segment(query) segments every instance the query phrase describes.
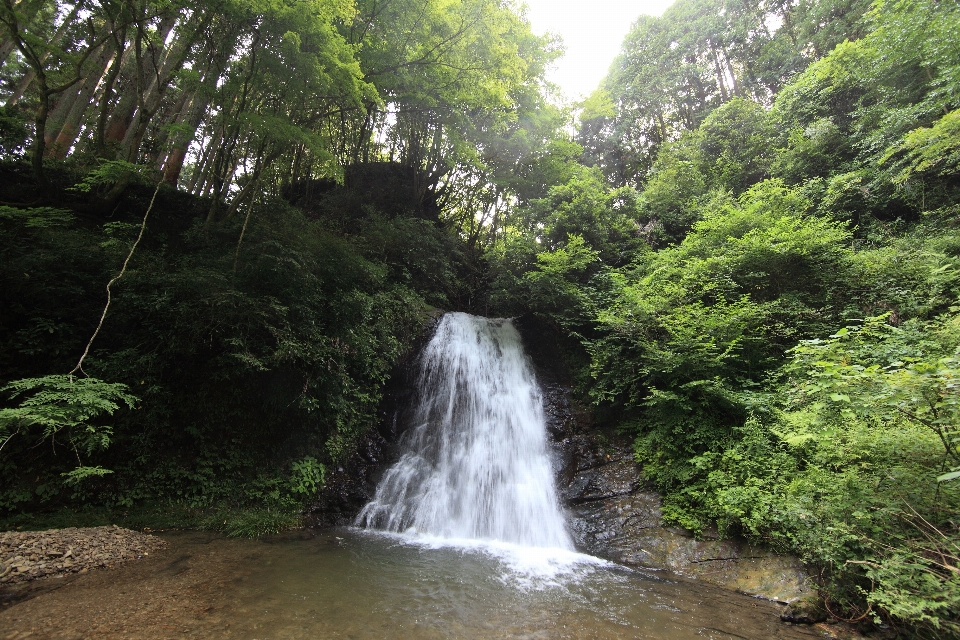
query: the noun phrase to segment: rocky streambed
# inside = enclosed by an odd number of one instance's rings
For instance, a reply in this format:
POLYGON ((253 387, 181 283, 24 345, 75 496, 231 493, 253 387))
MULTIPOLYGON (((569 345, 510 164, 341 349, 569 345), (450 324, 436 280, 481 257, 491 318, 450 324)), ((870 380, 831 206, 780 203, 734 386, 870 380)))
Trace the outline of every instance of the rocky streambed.
POLYGON ((165 547, 167 543, 161 539, 151 535, 122 528, 115 525, 90 528, 70 528, 40 531, 16 531, 0 532, 0 585, 12 584, 49 576, 63 576, 76 573, 85 573, 94 568, 108 568, 128 561, 142 558, 165 547))

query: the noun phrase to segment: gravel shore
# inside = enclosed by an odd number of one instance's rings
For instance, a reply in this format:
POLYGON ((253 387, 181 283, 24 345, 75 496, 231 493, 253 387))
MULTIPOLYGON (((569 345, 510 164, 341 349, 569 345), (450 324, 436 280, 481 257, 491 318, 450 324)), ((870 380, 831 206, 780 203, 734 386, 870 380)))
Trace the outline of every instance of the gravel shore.
POLYGON ((9 584, 28 581, 43 577, 87 572, 93 568, 111 567, 117 564, 140 558, 165 547, 168 543, 154 536, 119 527, 115 525, 90 528, 70 528, 41 531, 16 531, 0 532, 0 584, 9 584))

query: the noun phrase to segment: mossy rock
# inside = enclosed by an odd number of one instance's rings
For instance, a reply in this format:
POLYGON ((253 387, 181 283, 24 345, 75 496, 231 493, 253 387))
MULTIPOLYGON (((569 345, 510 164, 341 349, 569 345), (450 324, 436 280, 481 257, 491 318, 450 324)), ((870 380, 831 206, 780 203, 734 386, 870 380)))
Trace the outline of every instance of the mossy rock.
POLYGON ((810 596, 795 601, 788 605, 781 613, 781 620, 799 624, 814 624, 825 621, 830 617, 821 599, 814 596, 810 596))

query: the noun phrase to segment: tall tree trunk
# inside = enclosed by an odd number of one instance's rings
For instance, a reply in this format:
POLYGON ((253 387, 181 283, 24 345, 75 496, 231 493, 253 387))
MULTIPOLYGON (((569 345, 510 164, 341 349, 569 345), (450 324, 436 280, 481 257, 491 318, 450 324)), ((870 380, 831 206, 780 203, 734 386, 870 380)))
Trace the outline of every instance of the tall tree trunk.
MULTIPOLYGON (((221 174, 216 172, 212 176, 211 184, 209 185, 212 198, 211 205, 203 229, 204 233, 208 231, 213 222, 218 221, 222 203, 227 194, 227 191, 239 165, 239 158, 230 163, 229 170, 221 174)), ((229 162, 231 159, 227 156, 225 161, 229 162)))
POLYGON ((153 150, 148 155, 149 164, 159 171, 162 171, 165 158, 167 145, 170 138, 170 127, 183 123, 192 95, 187 91, 181 91, 173 105, 163 113, 159 119, 158 133, 153 145, 153 150))
POLYGON ((296 147, 289 175, 289 184, 294 184, 298 181, 305 150, 305 146, 299 143, 296 147))
MULTIPOLYGON (((47 156, 54 155, 53 145, 77 98, 78 93, 74 91, 69 93, 65 93, 57 100, 49 111, 47 118, 47 123, 45 129, 45 138, 46 152, 47 156)), ((83 84, 82 80, 78 85, 83 84)))
MULTIPOLYGON (((4 31, 0 45, 0 66, 4 65, 12 52, 17 49, 17 38, 4 31)), ((25 14, 31 17, 27 25, 29 27, 40 8, 38 3, 34 3, 34 6, 22 7, 26 9, 25 14)), ((7 3, 11 10, 21 8, 22 0, 11 0, 7 3)))
POLYGON ((133 162, 153 117, 160 108, 167 89, 173 79, 173 75, 182 65, 193 43, 191 38, 178 33, 171 45, 167 49, 159 66, 154 63, 150 81, 146 90, 139 96, 136 112, 120 145, 120 156, 128 161, 133 162))
MULTIPOLYGON (((177 185, 189 149, 196 135, 197 130, 206 115, 213 95, 216 90, 216 83, 221 74, 221 70, 233 49, 219 42, 211 40, 204 54, 205 64, 200 69, 200 85, 191 95, 189 105, 181 115, 178 122, 184 125, 184 129, 179 130, 170 137, 170 146, 162 167, 165 183, 172 186, 177 185)), ((197 171, 207 159, 205 152, 198 160, 198 165, 187 189, 191 192, 197 181, 197 171)), ((199 28, 195 33, 203 33, 199 28)))
POLYGON ((122 88, 116 104, 109 112, 109 117, 103 129, 102 139, 104 150, 111 145, 116 145, 122 142, 136 109, 136 90, 133 76, 136 63, 132 54, 124 55, 124 63, 117 79, 122 88))
MULTIPOLYGON (((36 72, 31 69, 26 74, 12 94, 8 99, 7 104, 12 106, 17 104, 25 92, 36 78, 36 72)), ((56 45, 62 38, 67 28, 76 18, 80 9, 80 3, 77 3, 57 29, 53 37, 50 42, 51 45, 56 45)), ((40 59, 41 63, 45 62, 52 53, 48 50, 40 59)))
POLYGON ((263 171, 270 167, 275 160, 280 157, 283 151, 273 151, 265 157, 263 154, 265 147, 265 143, 262 143, 257 151, 257 158, 253 172, 251 174, 247 183, 238 195, 234 198, 223 219, 226 220, 232 217, 238 210, 240 206, 246 202, 253 196, 258 185, 263 171))
POLYGON ((721 66, 718 53, 712 44, 709 47, 709 48, 714 65, 717 78, 717 83, 721 96, 722 101, 725 102, 730 98, 726 87, 724 71, 721 66))
MULTIPOLYGON (((119 76, 123 79, 123 91, 105 127, 103 138, 104 147, 113 145, 122 146, 138 107, 142 102, 144 87, 147 83, 145 61, 143 57, 144 31, 141 25, 137 30, 131 54, 126 57, 119 76)), ((176 22, 176 16, 169 16, 161 22, 158 40, 162 46, 176 22)))
POLYGON ((731 90, 733 95, 737 96, 741 95, 740 88, 740 83, 738 82, 736 73, 730 59, 730 56, 726 48, 721 45, 720 49, 726 67, 729 73, 731 84, 731 90))
POLYGON ((43 53, 35 50, 29 40, 22 32, 22 26, 19 22, 19 16, 13 9, 12 0, 6 0, 5 6, 0 7, 0 20, 7 29, 17 48, 26 61, 35 72, 38 85, 38 105, 35 115, 35 136, 31 162, 40 193, 40 199, 45 199, 48 185, 43 164, 46 147, 46 127, 49 114, 51 97, 67 90, 82 79, 82 71, 90 55, 102 45, 106 37, 89 42, 81 55, 76 59, 73 77, 57 86, 50 88, 44 64, 41 60, 43 53))
POLYGON ((12 38, 4 38, 2 42, 0 42, 0 67, 5 64, 6 60, 16 47, 16 46, 12 38))
POLYGON ((203 194, 210 177, 212 164, 222 142, 222 137, 216 132, 212 137, 194 171, 187 190, 194 195, 199 196, 203 194))
POLYGON ((196 131, 206 112, 210 100, 206 93, 203 95, 195 94, 188 111, 185 122, 186 130, 178 133, 173 141, 163 168, 164 174, 164 182, 169 185, 176 186, 189 148, 195 136, 196 131))
POLYGON ((114 48, 110 42, 103 46, 94 68, 99 70, 88 75, 76 85, 76 90, 61 98, 51 115, 48 127, 48 156, 63 159, 76 139, 82 119, 92 104, 91 100, 96 89, 101 83, 111 64, 114 48), (61 113, 61 104, 66 111, 61 113))
POLYGON ((102 156, 106 146, 106 133, 108 118, 110 114, 110 106, 113 99, 115 84, 123 69, 128 63, 128 59, 131 53, 126 41, 126 29, 119 33, 115 33, 113 38, 114 48, 121 52, 114 57, 104 80, 100 95, 100 107, 93 137, 93 151, 98 156, 102 156))

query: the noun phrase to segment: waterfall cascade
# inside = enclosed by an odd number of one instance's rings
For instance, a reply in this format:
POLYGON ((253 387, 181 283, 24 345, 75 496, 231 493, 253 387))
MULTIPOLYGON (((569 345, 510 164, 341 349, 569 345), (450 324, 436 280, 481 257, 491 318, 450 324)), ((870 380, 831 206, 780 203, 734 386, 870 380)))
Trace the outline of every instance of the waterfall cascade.
POLYGON ((355 524, 368 528, 424 534, 446 538, 480 539, 512 543, 523 546, 574 549, 557 500, 549 459, 541 397, 530 363, 523 350, 520 336, 510 320, 481 318, 462 313, 446 313, 422 356, 417 387, 419 398, 413 425, 401 438, 401 459, 386 471, 373 499, 359 514, 355 524))

